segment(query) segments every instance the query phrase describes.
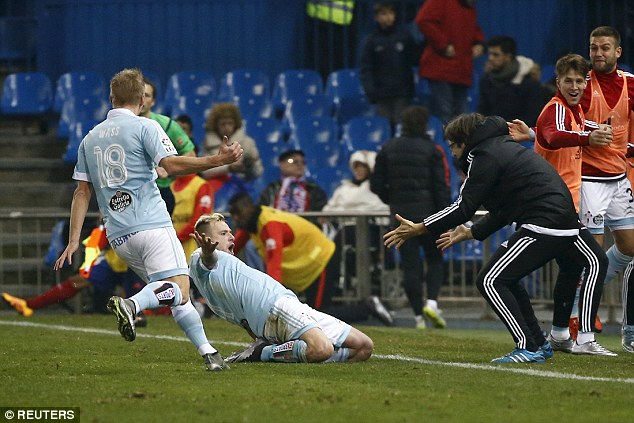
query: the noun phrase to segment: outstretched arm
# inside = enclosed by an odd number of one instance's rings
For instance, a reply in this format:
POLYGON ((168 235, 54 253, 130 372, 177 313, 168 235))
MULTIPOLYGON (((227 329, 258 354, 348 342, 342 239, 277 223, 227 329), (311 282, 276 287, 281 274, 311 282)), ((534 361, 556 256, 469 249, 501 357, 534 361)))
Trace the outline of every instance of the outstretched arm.
POLYGON ((205 233, 201 234, 194 230, 194 233, 189 236, 194 239, 199 247, 202 249, 201 259, 203 263, 208 269, 212 269, 218 261, 218 257, 215 252, 218 242, 213 242, 205 233))
POLYGON ((56 261, 54 265, 54 270, 62 269, 66 260, 70 266, 72 263, 72 255, 78 250, 80 243, 81 231, 88 209, 92 193, 92 188, 90 183, 85 181, 78 181, 78 184, 74 192, 71 207, 71 212, 69 230, 69 239, 67 247, 56 261))
POLYGON ((165 157, 160 161, 159 165, 164 168, 168 175, 184 175, 198 173, 211 168, 233 163, 242 157, 243 151, 241 146, 237 141, 228 146, 228 138, 224 136, 217 155, 211 156, 200 157, 178 156, 174 155, 165 157))
POLYGON ((400 226, 384 235, 384 244, 388 247, 394 246, 398 249, 406 240, 415 236, 424 235, 429 232, 424 223, 415 223, 402 217, 396 213, 395 218, 400 222, 400 226))
POLYGON ((469 239, 473 239, 471 229, 463 225, 460 225, 453 230, 442 233, 436 242, 439 249, 444 250, 453 245, 458 243, 469 239))
POLYGON ((509 133, 514 141, 518 142, 525 141, 530 141, 534 139, 534 132, 532 135, 530 129, 526 123, 519 119, 515 119, 507 123, 509 129, 509 133))

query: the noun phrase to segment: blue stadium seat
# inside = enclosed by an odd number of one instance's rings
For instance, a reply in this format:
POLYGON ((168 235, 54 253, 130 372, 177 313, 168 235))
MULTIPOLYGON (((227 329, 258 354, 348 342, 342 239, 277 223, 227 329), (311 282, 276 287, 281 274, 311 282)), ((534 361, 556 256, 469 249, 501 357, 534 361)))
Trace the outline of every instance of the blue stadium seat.
POLYGON ((325 191, 329 198, 333 195, 334 191, 340 186, 343 179, 351 179, 352 177, 350 170, 347 165, 343 165, 334 167, 328 166, 319 168, 312 172, 311 173, 311 178, 325 191))
POLYGON ((79 121, 73 122, 69 132, 67 147, 65 152, 62 158, 64 163, 74 165, 77 161, 78 148, 82 140, 88 133, 98 122, 90 120, 86 121, 79 121))
POLYGON ((338 126, 336 122, 332 117, 326 116, 320 117, 311 117, 301 118, 296 121, 289 138, 288 144, 295 148, 301 149, 305 154, 306 166, 309 172, 315 171, 322 167, 332 167, 338 164, 340 152, 339 133, 338 126))
POLYGON ((109 90, 106 82, 101 74, 91 71, 73 71, 62 74, 58 79, 56 87, 54 104, 53 108, 56 113, 61 113, 65 102, 74 97, 83 99, 86 98, 93 98, 108 99, 109 95, 109 90))
POLYGON ((340 125, 345 125, 351 118, 362 116, 371 116, 375 115, 374 105, 370 104, 365 94, 358 94, 356 95, 344 96, 339 99, 339 103, 335 105, 335 117, 340 125))
POLYGON ((345 154, 344 158, 346 161, 352 152, 358 150, 367 150, 378 151, 383 143, 392 137, 390 124, 386 117, 378 116, 362 116, 350 119, 343 127, 342 144, 345 154))
POLYGON ((339 104, 340 98, 348 96, 353 96, 365 94, 363 87, 360 80, 358 67, 333 71, 329 75, 326 84, 325 92, 331 99, 335 105, 339 104))
POLYGON ((299 97, 289 100, 286 104, 284 115, 282 121, 284 129, 287 134, 290 134, 298 119, 313 117, 332 117, 332 103, 330 98, 323 94, 317 94, 303 97, 299 97))
POLYGON ((280 123, 277 119, 271 118, 265 119, 250 119, 245 121, 245 133, 255 140, 264 168, 264 173, 262 177, 269 181, 279 177, 279 170, 278 157, 280 153, 288 148, 284 139, 282 128, 280 123))
POLYGON ((285 70, 276 76, 274 84, 272 98, 275 110, 280 113, 284 111, 287 100, 299 97, 304 97, 307 95, 315 95, 323 93, 323 83, 320 75, 317 71, 306 69, 285 70))
POLYGON ((418 68, 415 68, 414 74, 415 76, 415 93, 413 101, 413 104, 421 105, 429 108, 430 104, 430 99, 431 95, 428 80, 425 78, 421 78, 418 74, 418 68))
POLYGON ((240 110, 243 120, 266 119, 274 117, 272 103, 270 99, 264 96, 254 96, 250 97, 246 96, 235 96, 232 100, 240 110))
POLYGON ((176 102, 172 104, 171 111, 171 117, 175 118, 183 114, 188 115, 192 120, 193 125, 192 130, 192 136, 194 141, 199 148, 202 147, 205 136, 205 126, 208 112, 212 106, 213 101, 211 97, 197 96, 181 96, 176 102))
POLYGON ((105 119, 108 111, 111 105, 102 97, 70 97, 64 104, 60 116, 57 131, 58 138, 68 138, 75 122, 92 122, 93 125, 105 119))
POLYGON ((18 73, 9 74, 4 81, 2 91, 2 95, 0 103, 0 113, 5 115, 20 116, 37 116, 46 114, 51 110, 53 98, 52 83, 46 74, 39 72, 16 72, 18 73))
POLYGON ((228 72, 221 78, 218 97, 219 101, 232 101, 234 97, 248 98, 257 97, 270 97, 270 81, 268 76, 262 70, 256 69, 248 69, 238 69, 228 72))
POLYGON ((209 103, 215 99, 216 89, 216 84, 212 75, 203 71, 182 71, 171 75, 167 83, 164 99, 164 113, 168 115, 173 116, 172 108, 176 106, 178 102, 182 97, 193 98, 201 98, 205 101, 211 100, 209 103))

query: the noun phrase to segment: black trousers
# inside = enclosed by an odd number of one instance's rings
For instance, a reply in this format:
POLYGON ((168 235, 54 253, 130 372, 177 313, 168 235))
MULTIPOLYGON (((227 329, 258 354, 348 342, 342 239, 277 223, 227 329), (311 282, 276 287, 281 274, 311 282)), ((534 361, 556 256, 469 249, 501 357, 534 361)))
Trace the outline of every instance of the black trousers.
POLYGON ((442 252, 437 247, 435 243, 436 238, 431 236, 418 236, 410 239, 404 242, 399 251, 401 258, 401 266, 403 273, 403 286, 411 307, 415 315, 421 315, 423 307, 423 280, 425 281, 427 292, 427 299, 437 300, 441 287, 445 280, 445 272, 442 252), (421 246, 425 254, 425 259, 427 266, 427 274, 424 273, 423 261, 420 250, 421 246))
POLYGON ((597 273, 596 279, 602 282, 605 277, 607 262, 604 253, 602 257, 596 255, 579 236, 556 236, 537 233, 521 227, 504 243, 495 252, 490 260, 477 276, 476 283, 480 292, 507 328, 518 348, 535 351, 546 341, 534 312, 528 293, 519 280, 550 261, 557 258, 573 261, 583 267, 596 265, 597 273))
POLYGON ((588 230, 584 228, 580 232, 579 236, 575 243, 579 251, 583 252, 585 263, 581 263, 565 255, 560 256, 556 260, 559 267, 559 271, 553 294, 554 305, 553 316, 553 325, 559 327, 567 327, 572 309, 576 292, 576 288, 585 267, 586 271, 581 286, 579 301, 579 330, 583 332, 595 331, 594 325, 599 306, 608 264, 608 260, 602 248, 595 240, 588 230))

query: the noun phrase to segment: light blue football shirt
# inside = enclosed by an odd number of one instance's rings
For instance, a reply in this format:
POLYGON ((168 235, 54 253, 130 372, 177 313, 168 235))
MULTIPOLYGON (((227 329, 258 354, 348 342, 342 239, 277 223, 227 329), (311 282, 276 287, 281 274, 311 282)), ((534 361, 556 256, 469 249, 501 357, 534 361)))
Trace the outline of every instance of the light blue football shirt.
POLYGON ((110 241, 118 237, 143 230, 172 226, 171 219, 155 182, 157 175, 154 169, 163 158, 177 153, 171 141, 156 121, 134 115, 133 111, 123 108, 109 110, 106 120, 95 126, 82 141, 78 150, 78 160, 74 170, 73 179, 90 182, 93 186, 101 214, 103 215, 107 236, 110 241))
POLYGON ((265 323, 275 302, 283 296, 298 298, 293 292, 266 274, 248 266, 239 259, 230 254, 216 250, 218 261, 212 269, 207 269, 200 258, 201 252, 200 247, 192 254, 190 262, 190 275, 212 311, 221 318, 240 325, 242 320, 246 319, 250 328, 256 336, 263 338, 265 323))

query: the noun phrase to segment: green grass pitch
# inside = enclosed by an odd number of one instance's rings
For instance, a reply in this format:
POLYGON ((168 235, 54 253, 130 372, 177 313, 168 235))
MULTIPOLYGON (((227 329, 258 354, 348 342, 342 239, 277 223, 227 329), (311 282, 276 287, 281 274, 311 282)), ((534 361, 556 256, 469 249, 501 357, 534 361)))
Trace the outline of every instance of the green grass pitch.
MULTIPOLYGON (((514 345, 505 330, 461 330, 453 329, 418 331, 406 328, 359 327, 375 341, 375 353, 368 362, 352 364, 309 364, 237 363, 229 371, 214 373, 205 371, 203 362, 170 317, 151 316, 148 327, 139 329, 137 341, 128 344, 118 335, 114 316, 39 315, 29 319, 13 316, 0 316, 0 406, 80 407, 82 422, 307 422, 546 422, 550 421, 597 422, 634 422, 634 355, 621 351, 619 336, 598 335, 598 340, 606 347, 619 353, 618 357, 576 356, 558 353, 544 364, 518 365, 491 365, 488 360, 509 352, 514 345)), ((205 319, 204 323, 211 342, 225 356, 249 342, 248 335, 242 329, 217 319, 205 319)))

